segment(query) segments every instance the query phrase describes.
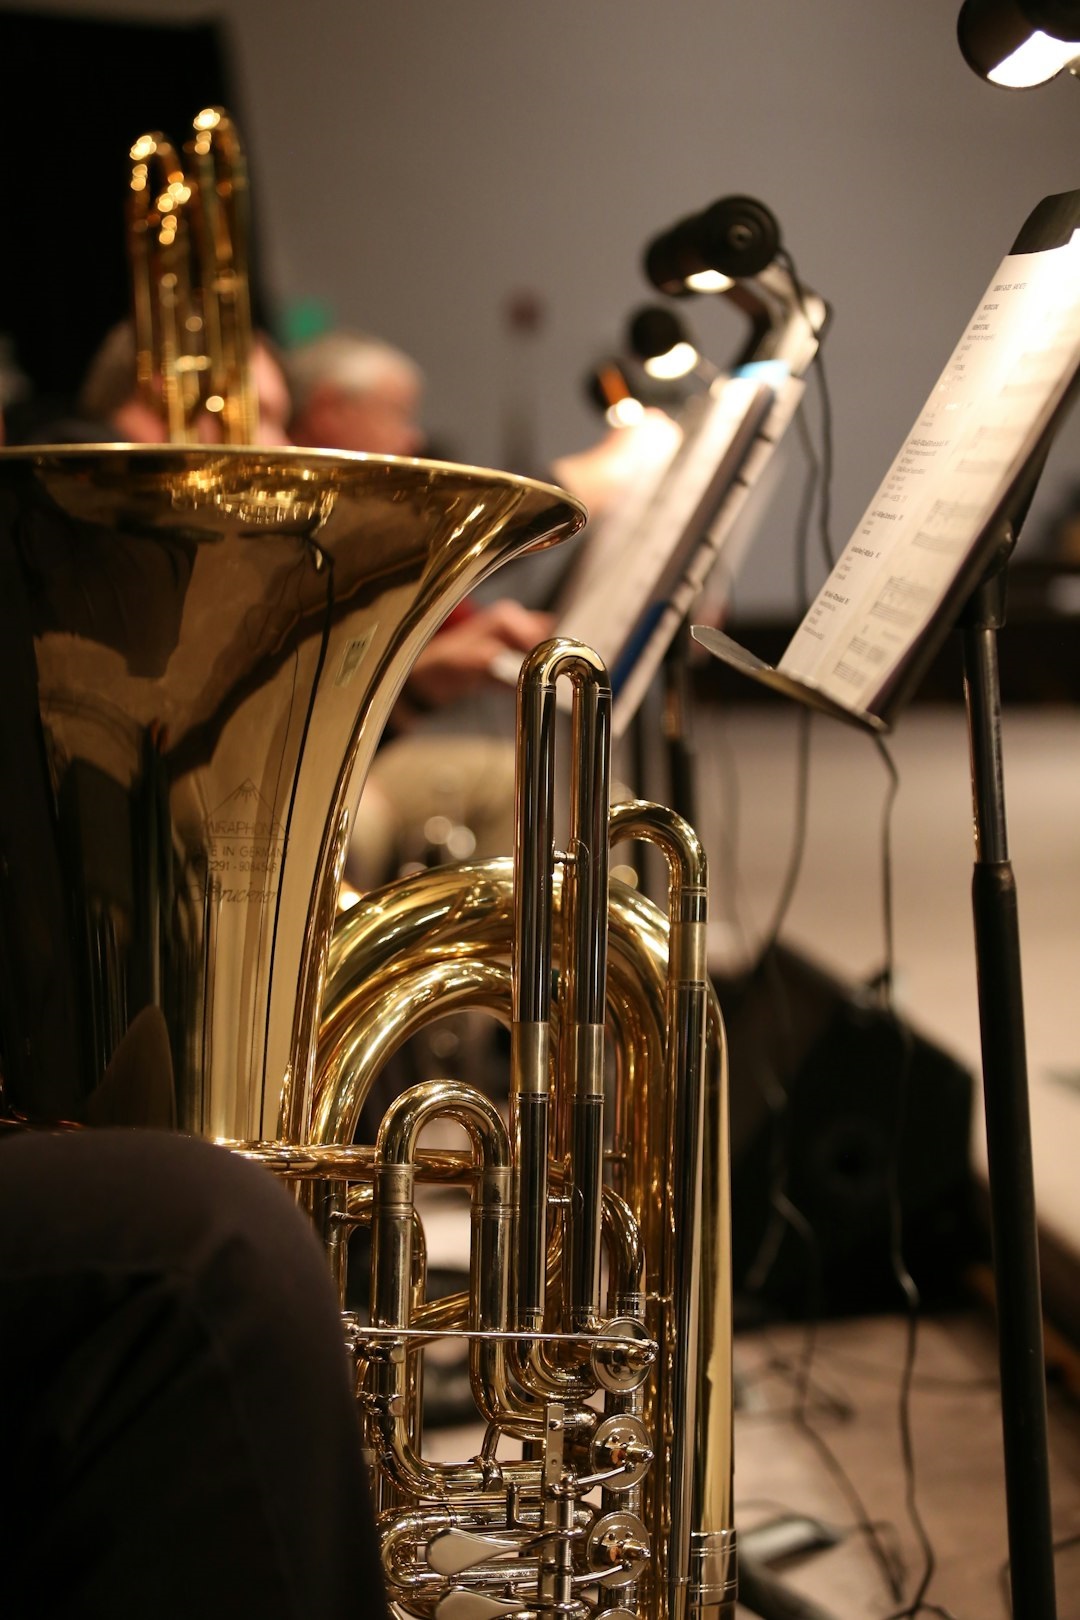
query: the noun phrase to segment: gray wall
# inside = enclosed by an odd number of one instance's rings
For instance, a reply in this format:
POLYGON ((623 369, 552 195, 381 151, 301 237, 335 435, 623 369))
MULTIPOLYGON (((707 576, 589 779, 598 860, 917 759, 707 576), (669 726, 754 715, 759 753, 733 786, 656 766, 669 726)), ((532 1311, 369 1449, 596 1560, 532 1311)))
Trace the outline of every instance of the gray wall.
MULTIPOLYGON (((617 340, 626 312, 648 296, 637 266, 644 241, 675 218, 733 190, 757 195, 776 212, 801 273, 836 309, 825 353, 835 406, 837 540, 845 540, 1021 221, 1040 196, 1080 185, 1080 87, 1066 78, 1031 94, 998 92, 974 78, 955 48, 956 0, 443 0, 219 0, 219 5, 96 3, 64 6, 82 13, 227 18, 242 75, 246 131, 262 183, 261 233, 271 290, 280 301, 321 298, 341 321, 380 332, 417 355, 428 375, 427 424, 465 460, 500 461, 507 394, 521 382, 501 314, 508 293, 527 286, 544 297, 549 316, 533 355, 541 455, 579 447, 597 432, 578 383, 589 361, 617 340)), ((743 609, 782 608, 790 601, 792 483, 753 550, 738 596, 743 609)), ((719 302, 692 308, 704 344, 723 359, 743 334, 719 302)), ((1031 527, 1068 486, 1079 440, 1072 422, 1058 444, 1031 527)))

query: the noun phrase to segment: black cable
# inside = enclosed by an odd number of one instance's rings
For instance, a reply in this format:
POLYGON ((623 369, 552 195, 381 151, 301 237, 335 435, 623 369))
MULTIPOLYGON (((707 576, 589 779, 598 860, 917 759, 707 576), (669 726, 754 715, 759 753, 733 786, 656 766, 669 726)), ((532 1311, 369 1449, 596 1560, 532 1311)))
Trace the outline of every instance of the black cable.
POLYGON ((881 836, 881 870, 884 960, 878 988, 883 1011, 889 1014, 899 1039, 900 1053, 896 1084, 896 1110, 893 1128, 894 1151, 889 1161, 889 1262, 906 1307, 905 1351, 898 1396, 898 1421, 907 1515, 922 1556, 922 1568, 916 1590, 908 1603, 892 1610, 885 1620, 914 1620, 919 1614, 932 1613, 950 1620, 954 1618, 944 1606, 926 1603, 926 1595, 936 1571, 936 1554, 918 1506, 914 1446, 911 1423, 911 1399, 918 1342, 920 1297, 903 1255, 903 1215, 898 1182, 898 1164, 914 1054, 912 1030, 896 1015, 894 1004, 895 964, 892 853, 892 815, 899 789, 899 775, 888 746, 880 736, 875 736, 875 746, 888 774, 889 784, 883 809, 881 836))
MULTIPOLYGON (((803 616, 810 606, 808 560, 810 531, 815 510, 828 512, 831 499, 831 433, 828 441, 829 451, 828 464, 824 465, 815 448, 808 424, 802 411, 797 411, 795 420, 807 467, 794 533, 794 561, 797 611, 803 616)), ((805 850, 809 792, 809 755, 811 710, 799 709, 794 834, 787 868, 775 912, 759 954, 759 960, 767 957, 775 947, 796 889, 805 850)), ((803 294, 790 257, 785 251, 785 258, 805 317, 810 321, 803 302, 803 294)))
MULTIPOLYGON (((818 530, 826 571, 831 572, 836 560, 831 531, 834 459, 833 452, 834 443, 832 402, 821 349, 819 343, 812 364, 819 395, 821 447, 821 486, 818 530)), ((805 290, 792 255, 786 247, 780 247, 775 259, 788 271, 800 310, 816 339, 820 336, 821 327, 815 324, 806 303, 805 290)))
POLYGON ((800 409, 795 416, 796 428, 808 469, 802 492, 795 530, 795 584, 797 612, 803 617, 811 605, 808 574, 809 533, 814 513, 818 503, 818 491, 821 480, 821 464, 805 413, 800 409))
MULTIPOLYGON (((758 965, 772 980, 772 989, 781 1037, 781 1058, 786 1060, 783 1072, 789 1072, 794 1064, 793 1038, 786 998, 777 968, 776 950, 782 928, 796 891, 804 857, 808 822, 811 710, 799 708, 796 719, 796 766, 794 804, 794 827, 788 861, 774 913, 758 952, 758 965)), ((745 1286, 752 1292, 760 1292, 776 1258, 785 1228, 790 1227, 806 1241, 809 1230, 786 1196, 790 1149, 786 1124, 788 1098, 783 1086, 768 1064, 756 1072, 756 1082, 772 1119, 770 1194, 771 1215, 757 1252, 748 1269, 745 1286)), ((797 416, 808 464, 795 535, 796 582, 803 610, 809 605, 806 575, 809 531, 820 477, 820 466, 801 413, 797 416)))
POLYGON ((905 1572, 899 1551, 886 1548, 877 1527, 882 1522, 872 1519, 854 1482, 825 1438, 809 1420, 807 1398, 811 1363, 816 1349, 817 1325, 816 1321, 804 1339, 803 1364, 796 1386, 796 1426, 809 1440, 832 1478, 851 1507, 857 1528, 863 1536, 894 1600, 901 1597, 905 1572))
MULTIPOLYGON (((786 1194, 790 1152, 787 1095, 777 1083, 762 1089, 775 1122, 771 1203, 773 1214, 747 1277, 748 1285, 761 1289, 776 1258, 785 1227, 801 1239, 808 1261, 808 1292, 816 1295, 816 1309, 811 1309, 796 1381, 794 1421, 811 1443, 848 1502, 895 1601, 902 1597, 904 1576, 899 1558, 884 1546, 854 1484, 826 1440, 809 1421, 812 1365, 820 1313, 820 1256, 812 1227, 786 1194)), ((925 1611, 953 1620, 948 1611, 924 1601, 936 1566, 933 1549, 919 1513, 915 1493, 914 1453, 910 1421, 910 1400, 917 1345, 918 1295, 901 1253, 902 1212, 897 1188, 897 1160, 912 1048, 910 1033, 895 1019, 902 1041, 901 1070, 898 1079, 898 1116, 890 1178, 890 1259, 908 1310, 905 1358, 901 1378, 898 1414, 908 1516, 923 1554, 923 1568, 913 1602, 895 1611, 890 1620, 908 1620, 925 1611)), ((807 539, 816 496, 819 538, 827 571, 836 566, 831 531, 832 478, 834 464, 832 410, 827 378, 819 349, 814 362, 819 393, 821 449, 819 455, 801 412, 798 429, 810 469, 797 527, 796 585, 803 613, 809 602, 807 539)), ((801 710, 798 741, 795 829, 791 853, 774 916, 760 957, 767 970, 773 969, 779 936, 795 891, 805 849, 808 813, 810 710, 801 710)), ((882 891, 885 964, 879 985, 884 1011, 891 1011, 895 970, 891 854, 891 814, 900 782, 888 751, 880 740, 878 746, 891 776, 883 814, 882 849, 882 891)), ((788 269, 803 315, 816 333, 793 257, 783 249, 778 256, 788 269)), ((787 1045, 792 1045, 790 1017, 785 1011, 778 1020, 787 1045)), ((778 1006, 786 1008, 786 996, 777 976, 778 1006)))
POLYGON ((794 826, 788 862, 777 903, 760 952, 760 960, 766 960, 775 952, 781 932, 797 888, 805 852, 808 821, 811 726, 813 717, 811 709, 799 708, 796 718, 796 765, 794 807, 794 826))

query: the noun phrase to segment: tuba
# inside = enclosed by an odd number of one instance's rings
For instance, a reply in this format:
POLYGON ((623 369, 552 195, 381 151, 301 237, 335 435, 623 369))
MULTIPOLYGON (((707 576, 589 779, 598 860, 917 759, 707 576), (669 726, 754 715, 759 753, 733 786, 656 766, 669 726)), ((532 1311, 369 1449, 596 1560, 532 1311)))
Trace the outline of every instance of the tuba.
POLYGON ((310 1183, 313 1209, 344 1299, 348 1233, 359 1224, 371 1230, 370 1323, 345 1314, 358 1366, 358 1395, 371 1453, 388 1591, 399 1613, 450 1620, 533 1614, 602 1617, 732 1615, 735 1603, 727 1097, 724 1032, 705 965, 706 861, 698 839, 678 815, 636 800, 608 809, 607 750, 611 689, 597 654, 577 643, 556 639, 531 653, 519 676, 517 822, 515 858, 424 871, 371 894, 340 922, 329 956, 308 1146, 278 1153, 280 1169, 310 1183), (388 1057, 434 1017, 465 1010, 486 1012, 508 1026, 512 1044, 509 1122, 474 1084, 428 1081, 403 1092, 384 1113, 374 1144, 355 1141, 363 1105, 388 1057), (449 1337, 467 1345, 471 1389, 484 1439, 476 1456, 452 1463, 424 1457, 424 1351, 449 1337), (461 1295, 427 1298, 422 1195, 441 1185, 470 1191, 470 1287, 461 1295), (669 914, 608 874, 608 845, 633 838, 655 843, 669 866, 669 914), (570 834, 565 855, 552 859, 555 683, 573 683, 570 834), (422 1130, 450 1120, 466 1131, 467 1149, 419 1146, 422 1130))
POLYGON ((411 663, 456 603, 504 561, 575 532, 585 515, 563 492, 527 479, 438 463, 249 446, 251 400, 232 401, 228 378, 245 373, 246 289, 238 290, 242 227, 220 205, 243 194, 235 133, 220 114, 199 115, 192 168, 158 135, 136 143, 131 219, 141 385, 161 390, 177 444, 0 450, 0 658, 6 661, 0 744, 9 791, 0 805, 0 978, 3 1066, 0 1112, 10 1125, 170 1125, 226 1145, 290 1181, 323 1237, 355 1363, 389 1593, 399 1613, 448 1620, 729 1615, 735 1604, 725 1055, 719 1012, 705 969, 705 858, 695 834, 671 811, 635 802, 609 810, 610 687, 600 659, 580 643, 548 642, 526 660, 519 686, 518 828, 513 859, 436 869, 377 890, 339 920, 336 905, 352 807, 411 663), (394 1099, 370 1143, 357 1139, 362 1107, 390 1055, 432 1020, 463 1009, 485 1011, 510 1029, 510 1118, 466 1078, 431 1080, 394 1099), (477 1455, 448 1463, 424 1454, 424 1359, 438 1342, 461 1341, 483 1436, 477 1455), (427 1298, 423 1197, 464 1188, 471 1204, 470 1289, 461 1296, 427 1298), (644 838, 661 848, 670 872, 668 915, 608 875, 608 842, 644 838), (565 854, 553 851, 556 688, 572 684, 571 830, 565 854), (344 1308, 350 1233, 370 1232, 369 1319, 344 1308), (192 445, 193 422, 208 409, 224 423, 219 446, 192 445), (452 1121, 467 1147, 422 1145, 423 1132, 452 1121), (189 276, 185 231, 211 268, 189 276), (167 307, 148 315, 151 283, 167 307))

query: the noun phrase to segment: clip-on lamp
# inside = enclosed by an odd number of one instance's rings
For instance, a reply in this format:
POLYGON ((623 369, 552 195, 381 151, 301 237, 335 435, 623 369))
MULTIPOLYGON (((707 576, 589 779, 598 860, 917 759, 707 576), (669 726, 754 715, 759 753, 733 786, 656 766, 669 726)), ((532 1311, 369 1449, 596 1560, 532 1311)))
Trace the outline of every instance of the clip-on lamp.
POLYGON ((1080 5, 1074 0, 965 0, 958 17, 958 40, 962 54, 973 71, 990 82, 1006 88, 1027 89, 1046 83, 1066 69, 1075 75, 1080 71, 1080 5))

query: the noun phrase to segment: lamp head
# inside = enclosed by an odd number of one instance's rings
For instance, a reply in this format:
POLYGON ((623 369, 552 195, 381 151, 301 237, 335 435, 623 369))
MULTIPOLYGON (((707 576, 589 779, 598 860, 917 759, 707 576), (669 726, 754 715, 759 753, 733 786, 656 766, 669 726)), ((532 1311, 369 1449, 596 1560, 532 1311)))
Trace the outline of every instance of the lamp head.
POLYGON ((735 196, 723 198, 700 213, 684 219, 652 240, 647 248, 644 261, 645 275, 659 291, 669 294, 726 290, 735 280, 755 277, 772 261, 780 246, 780 232, 775 218, 765 206, 751 197, 735 196))
POLYGON ((586 395, 590 404, 602 413, 611 427, 632 427, 644 418, 645 407, 622 362, 615 358, 606 358, 588 372, 584 380, 586 395))
POLYGON ((631 351, 640 360, 647 375, 655 379, 666 381, 688 376, 699 364, 701 357, 681 321, 669 309, 652 305, 641 308, 628 323, 628 340, 631 351))
POLYGON ((958 41, 965 60, 976 73, 994 83, 1009 88, 1030 88, 1049 81, 1066 68, 1075 70, 1080 64, 1080 0, 964 0, 958 19, 958 41))

